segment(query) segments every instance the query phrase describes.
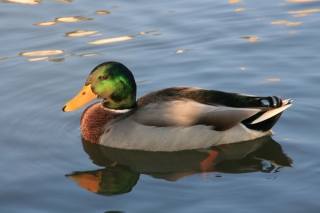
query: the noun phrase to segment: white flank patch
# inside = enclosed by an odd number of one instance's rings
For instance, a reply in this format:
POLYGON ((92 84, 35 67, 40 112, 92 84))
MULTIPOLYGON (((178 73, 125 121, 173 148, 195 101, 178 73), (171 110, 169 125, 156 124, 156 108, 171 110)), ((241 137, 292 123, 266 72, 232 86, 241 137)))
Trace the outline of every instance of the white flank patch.
POLYGON ((252 122, 251 123, 251 124, 255 124, 268 119, 277 114, 283 111, 289 107, 291 106, 291 104, 287 104, 289 105, 286 105, 276 109, 268 111, 261 116, 257 119, 252 122))

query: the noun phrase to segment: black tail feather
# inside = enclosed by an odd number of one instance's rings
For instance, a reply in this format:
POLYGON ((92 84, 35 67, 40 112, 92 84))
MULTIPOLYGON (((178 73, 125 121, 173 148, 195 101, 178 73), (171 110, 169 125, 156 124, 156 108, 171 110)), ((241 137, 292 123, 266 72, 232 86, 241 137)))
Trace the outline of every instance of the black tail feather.
MULTIPOLYGON (((252 121, 256 119, 256 118, 261 116, 261 112, 243 121, 242 122, 246 127, 250 129, 264 132, 269 130, 273 127, 280 117, 282 113, 282 112, 261 122, 253 124, 251 124, 252 121)), ((263 111, 262 115, 264 113, 263 111)))

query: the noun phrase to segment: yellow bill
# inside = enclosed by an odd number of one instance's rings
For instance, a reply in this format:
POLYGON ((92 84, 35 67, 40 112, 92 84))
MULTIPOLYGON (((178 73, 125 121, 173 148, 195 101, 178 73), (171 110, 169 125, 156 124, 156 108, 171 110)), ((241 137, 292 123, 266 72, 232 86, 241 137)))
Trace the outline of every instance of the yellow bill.
POLYGON ((92 100, 98 98, 98 95, 94 94, 91 89, 91 84, 87 85, 85 85, 77 95, 71 100, 64 105, 62 109, 64 112, 68 112, 76 110, 80 108, 92 100))

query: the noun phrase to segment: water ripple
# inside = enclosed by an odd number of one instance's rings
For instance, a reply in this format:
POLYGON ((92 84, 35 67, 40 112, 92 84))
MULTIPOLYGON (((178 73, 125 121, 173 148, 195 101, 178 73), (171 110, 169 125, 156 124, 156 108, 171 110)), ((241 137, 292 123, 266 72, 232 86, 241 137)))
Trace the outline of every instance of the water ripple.
POLYGON ((134 36, 123 36, 119 37, 111 38, 96 40, 91 42, 88 42, 88 44, 98 45, 99 44, 105 44, 110 43, 123 41, 130 40, 134 38, 134 36))
POLYGON ((277 20, 279 21, 274 21, 269 24, 279 25, 283 24, 281 25, 294 26, 299 25, 303 22, 291 22, 283 20, 277 20))
POLYGON ((41 0, 5 0, 5 2, 12 3, 23 4, 27 4, 31 5, 29 4, 33 5, 36 4, 40 4, 41 2, 41 0))
POLYGON ((68 16, 64 17, 59 17, 57 18, 53 21, 42 22, 38 22, 33 25, 38 26, 51 26, 55 25, 59 23, 68 23, 75 22, 88 21, 93 20, 93 18, 89 18, 81 16, 68 16))
POLYGON ((76 37, 91 36, 95 36, 100 35, 102 34, 96 34, 100 31, 80 30, 75 30, 77 31, 68 32, 64 35, 67 37, 76 37))

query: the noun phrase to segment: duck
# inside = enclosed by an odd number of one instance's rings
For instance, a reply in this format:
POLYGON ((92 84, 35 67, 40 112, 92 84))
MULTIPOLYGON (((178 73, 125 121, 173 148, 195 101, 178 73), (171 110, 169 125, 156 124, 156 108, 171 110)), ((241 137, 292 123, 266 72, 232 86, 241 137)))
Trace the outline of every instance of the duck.
POLYGON ((114 148, 134 150, 155 151, 163 151, 167 152, 197 149, 203 149, 213 146, 251 140, 273 134, 271 129, 279 119, 284 110, 292 105, 292 99, 283 100, 277 96, 257 96, 203 89, 201 88, 180 86, 162 89, 148 93, 136 100, 136 93, 137 89, 136 82, 132 73, 126 66, 119 62, 111 61, 96 66, 89 75, 83 87, 77 95, 62 107, 63 112, 70 112, 78 109, 95 99, 103 98, 100 102, 93 103, 84 110, 80 120, 81 134, 84 139, 92 143, 114 148))

